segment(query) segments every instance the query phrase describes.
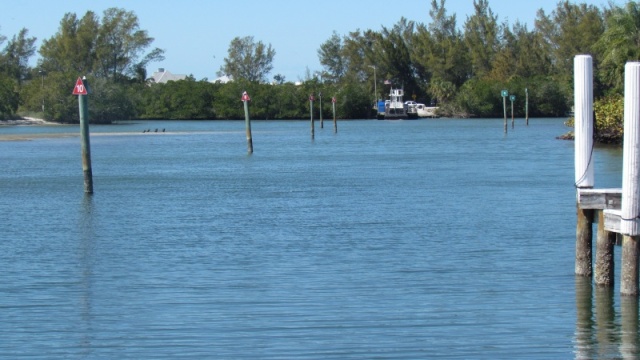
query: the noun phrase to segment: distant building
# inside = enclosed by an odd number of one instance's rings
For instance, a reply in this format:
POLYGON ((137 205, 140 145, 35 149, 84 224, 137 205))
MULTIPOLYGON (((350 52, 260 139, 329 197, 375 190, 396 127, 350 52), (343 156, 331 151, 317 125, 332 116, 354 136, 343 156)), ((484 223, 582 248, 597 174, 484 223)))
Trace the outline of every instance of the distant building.
POLYGON ((153 81, 156 83, 167 83, 168 81, 172 81, 185 80, 187 77, 187 75, 179 74, 172 74, 171 72, 167 71, 163 68, 159 68, 158 71, 154 72, 152 76, 153 81))

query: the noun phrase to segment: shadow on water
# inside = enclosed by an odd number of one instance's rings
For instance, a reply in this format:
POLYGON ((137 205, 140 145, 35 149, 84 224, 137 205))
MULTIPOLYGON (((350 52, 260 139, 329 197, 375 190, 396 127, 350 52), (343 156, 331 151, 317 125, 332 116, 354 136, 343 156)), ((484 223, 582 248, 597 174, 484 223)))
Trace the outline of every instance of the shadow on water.
POLYGON ((84 335, 80 337, 79 349, 83 349, 83 353, 88 356, 92 351, 91 335, 93 331, 92 322, 92 300, 93 296, 92 289, 92 282, 94 255, 96 232, 94 222, 94 209, 93 196, 90 194, 85 194, 79 208, 78 226, 79 240, 78 249, 81 290, 81 297, 80 318, 84 328, 82 332, 84 335))
POLYGON ((615 288, 607 288, 593 287, 591 278, 576 277, 576 328, 574 336, 574 353, 576 359, 609 358, 637 359, 640 354, 639 346, 638 297, 620 297, 620 312, 617 317, 615 306, 615 288))

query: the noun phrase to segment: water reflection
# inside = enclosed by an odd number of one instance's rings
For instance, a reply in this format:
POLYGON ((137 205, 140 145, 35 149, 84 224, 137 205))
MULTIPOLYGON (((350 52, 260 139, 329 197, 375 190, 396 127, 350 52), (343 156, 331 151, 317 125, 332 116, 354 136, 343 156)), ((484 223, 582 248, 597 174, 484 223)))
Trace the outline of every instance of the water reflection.
POLYGON ((639 349, 638 297, 620 297, 620 312, 618 317, 616 316, 615 303, 615 288, 607 288, 593 287, 591 278, 576 277, 576 328, 574 336, 574 351, 576 359, 612 358, 633 359, 638 359, 640 354, 639 349), (594 312, 594 298, 595 300, 595 315, 594 312))
POLYGON ((79 237, 78 250, 79 278, 81 286, 80 312, 81 324, 82 328, 79 347, 85 355, 90 354, 92 347, 91 339, 92 327, 92 281, 94 254, 94 243, 96 235, 93 216, 94 212, 93 196, 90 194, 85 194, 79 208, 78 229, 79 237))
POLYGON ((638 350, 638 332, 639 328, 638 315, 638 298, 634 296, 625 296, 621 298, 621 324, 622 322, 621 331, 621 354, 623 359, 637 359, 640 354, 638 350))
MULTIPOLYGON (((598 358, 605 358, 617 352, 618 339, 615 321, 614 296, 614 287, 596 287, 595 291, 596 311, 596 342, 598 349, 598 358)), ((590 279, 586 280, 590 283, 590 279)))
POLYGON ((587 359, 594 358, 594 349, 595 345, 594 336, 593 308, 592 303, 593 296, 591 278, 576 276, 576 307, 577 313, 575 339, 575 349, 576 359, 587 359))

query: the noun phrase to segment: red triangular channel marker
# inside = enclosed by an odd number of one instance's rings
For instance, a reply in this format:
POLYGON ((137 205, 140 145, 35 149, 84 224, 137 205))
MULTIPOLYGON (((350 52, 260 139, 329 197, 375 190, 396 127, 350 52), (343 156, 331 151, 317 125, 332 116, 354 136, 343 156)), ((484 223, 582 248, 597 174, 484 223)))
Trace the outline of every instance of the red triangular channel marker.
POLYGON ((87 95, 87 90, 83 83, 82 79, 79 76, 74 87, 73 94, 74 95, 87 95))
POLYGON ((246 91, 244 93, 243 91, 242 100, 243 101, 250 101, 250 98, 246 91))

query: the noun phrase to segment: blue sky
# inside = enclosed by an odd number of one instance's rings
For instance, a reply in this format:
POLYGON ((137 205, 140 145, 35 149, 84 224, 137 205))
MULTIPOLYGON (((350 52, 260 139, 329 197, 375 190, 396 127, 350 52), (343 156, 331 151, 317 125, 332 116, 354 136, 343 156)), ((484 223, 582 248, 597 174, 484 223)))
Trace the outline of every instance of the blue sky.
MULTIPOLYGON (((430 0, 385 1, 381 0, 330 0, 314 1, 292 0, 184 0, 180 1, 158 0, 4 0, 0 14, 0 34, 10 38, 22 28, 28 28, 30 36, 38 37, 36 45, 38 49, 42 40, 52 37, 58 30, 60 21, 67 12, 75 13, 81 18, 89 9, 101 17, 104 10, 111 7, 123 8, 134 13, 138 16, 141 29, 147 30, 149 35, 155 39, 152 46, 164 49, 166 58, 163 62, 151 64, 148 69, 149 75, 160 66, 176 74, 191 74, 198 80, 205 78, 214 79, 227 53, 229 44, 235 36, 254 36, 255 40, 270 44, 275 50, 274 69, 270 75, 283 74, 289 82, 304 79, 307 69, 312 73, 321 69, 317 54, 318 47, 331 36, 334 30, 341 36, 358 29, 380 30, 382 26, 391 27, 402 17, 422 23, 429 24, 430 0)), ((507 20, 511 25, 517 20, 527 24, 532 29, 537 9, 542 9, 549 13, 555 9, 558 0, 517 1, 513 0, 489 0, 489 5, 500 21, 507 20)), ((473 0, 446 0, 447 14, 456 14, 459 27, 473 12, 473 0)), ((584 0, 576 2, 592 4, 599 7, 606 6, 608 0, 584 0)), ((614 0, 614 4, 623 5, 626 0, 614 0)))

